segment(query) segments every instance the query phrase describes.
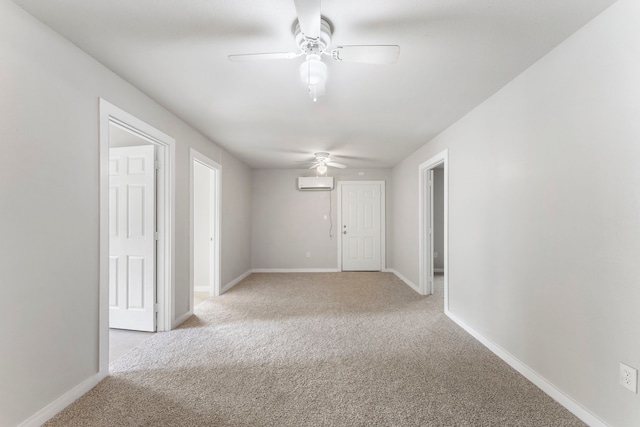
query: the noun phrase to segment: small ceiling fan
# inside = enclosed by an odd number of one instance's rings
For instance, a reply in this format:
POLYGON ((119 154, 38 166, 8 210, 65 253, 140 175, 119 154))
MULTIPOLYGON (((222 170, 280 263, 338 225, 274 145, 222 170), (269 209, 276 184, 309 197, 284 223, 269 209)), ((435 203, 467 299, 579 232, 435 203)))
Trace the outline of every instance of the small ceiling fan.
POLYGON ((329 50, 332 34, 332 27, 328 20, 321 15, 320 0, 294 0, 296 10, 298 18, 294 27, 294 38, 301 52, 285 52, 257 53, 228 55, 229 61, 240 62, 279 59, 293 59, 305 55, 306 59, 300 66, 300 76, 304 84, 308 87, 310 95, 314 102, 325 92, 325 83, 327 76, 327 66, 322 61, 321 55, 330 56, 334 61, 376 64, 390 64, 396 62, 401 48, 397 45, 354 45, 338 46, 329 50))
POLYGON ((343 169, 347 168, 347 165, 335 162, 331 158, 329 152, 317 152, 313 155, 315 156, 315 160, 314 164, 309 167, 309 169, 316 169, 319 174, 323 174, 327 172, 327 167, 332 167, 336 168, 343 169))

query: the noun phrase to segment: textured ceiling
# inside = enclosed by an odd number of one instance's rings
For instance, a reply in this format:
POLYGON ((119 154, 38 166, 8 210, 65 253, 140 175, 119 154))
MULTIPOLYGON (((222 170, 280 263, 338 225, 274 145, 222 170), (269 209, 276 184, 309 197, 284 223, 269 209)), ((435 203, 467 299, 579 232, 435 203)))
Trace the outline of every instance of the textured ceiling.
POLYGON ((386 0, 322 1, 322 13, 334 26, 332 46, 359 44, 398 44, 401 48, 399 60, 393 65, 338 63, 325 56, 328 67, 326 94, 313 104, 300 80, 298 68, 303 58, 234 64, 226 58, 230 54, 297 51, 291 30, 297 14, 292 0, 135 0, 15 0, 16 3, 253 168, 299 168, 302 160, 311 160, 315 151, 330 151, 338 161, 357 167, 391 167, 463 116, 614 2, 614 0, 386 0))

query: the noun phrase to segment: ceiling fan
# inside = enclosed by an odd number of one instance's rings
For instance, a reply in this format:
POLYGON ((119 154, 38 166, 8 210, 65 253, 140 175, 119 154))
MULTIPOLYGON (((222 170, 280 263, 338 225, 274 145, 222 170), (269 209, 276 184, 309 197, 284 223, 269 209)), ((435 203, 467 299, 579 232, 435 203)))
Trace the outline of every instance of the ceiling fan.
POLYGON ((327 167, 333 167, 341 169, 347 168, 347 165, 335 162, 331 158, 329 152, 317 152, 313 155, 315 156, 315 161, 313 165, 308 168, 311 169, 317 168, 316 169, 319 174, 323 174, 327 172, 327 167))
POLYGON ((304 55, 307 59, 300 65, 300 76, 303 82, 309 88, 309 93, 314 102, 325 92, 325 83, 327 76, 327 66, 322 61, 321 55, 330 56, 334 61, 376 64, 390 64, 396 62, 401 48, 397 45, 352 45, 338 46, 329 50, 332 34, 332 27, 329 21, 321 15, 320 0, 294 0, 296 10, 298 18, 294 26, 294 33, 295 41, 300 50, 299 52, 285 52, 257 53, 228 55, 229 61, 240 62, 279 59, 293 59, 304 55))

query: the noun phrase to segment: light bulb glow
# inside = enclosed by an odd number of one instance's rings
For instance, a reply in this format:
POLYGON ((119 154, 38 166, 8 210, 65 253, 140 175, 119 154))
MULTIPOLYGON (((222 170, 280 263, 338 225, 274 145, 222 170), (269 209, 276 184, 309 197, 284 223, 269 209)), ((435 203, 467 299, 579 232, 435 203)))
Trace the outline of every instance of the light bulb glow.
POLYGON ((327 66, 321 60, 320 55, 311 54, 307 56, 307 60, 300 65, 300 74, 302 82, 306 85, 312 86, 324 84, 327 76, 327 66))
POLYGON ((317 172, 320 174, 325 174, 327 171, 327 166, 323 164, 319 164, 317 168, 317 172))

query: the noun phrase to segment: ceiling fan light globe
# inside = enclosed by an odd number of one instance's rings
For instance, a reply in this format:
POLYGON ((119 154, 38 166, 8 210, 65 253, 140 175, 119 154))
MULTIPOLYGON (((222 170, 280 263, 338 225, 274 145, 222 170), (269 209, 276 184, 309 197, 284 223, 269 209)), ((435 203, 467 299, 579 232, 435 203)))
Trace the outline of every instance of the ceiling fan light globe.
POLYGON ((302 82, 306 85, 310 86, 323 85, 327 76, 327 66, 323 63, 318 55, 308 55, 306 61, 301 64, 300 69, 300 74, 302 82))
POLYGON ((319 165, 318 164, 317 170, 318 174, 325 174, 327 171, 327 166, 323 164, 319 165))

